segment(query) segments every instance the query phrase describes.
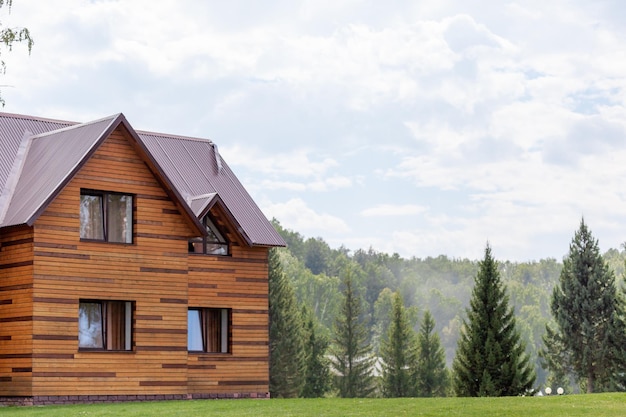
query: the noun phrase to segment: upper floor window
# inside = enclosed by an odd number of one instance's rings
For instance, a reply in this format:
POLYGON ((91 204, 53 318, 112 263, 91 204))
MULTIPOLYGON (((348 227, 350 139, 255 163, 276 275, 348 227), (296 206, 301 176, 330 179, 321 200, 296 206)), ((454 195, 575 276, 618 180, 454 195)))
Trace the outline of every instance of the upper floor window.
POLYGON ((79 349, 86 349, 126 351, 132 350, 132 301, 86 300, 81 300, 79 304, 79 349))
POLYGON ((196 253, 201 253, 215 255, 228 255, 229 244, 222 234, 207 214, 202 221, 203 224, 207 231, 207 236, 191 239, 189 243, 189 252, 196 253))
POLYGON ((132 243, 133 207, 133 196, 126 194, 81 190, 80 218, 80 235, 81 239, 120 243, 132 243))

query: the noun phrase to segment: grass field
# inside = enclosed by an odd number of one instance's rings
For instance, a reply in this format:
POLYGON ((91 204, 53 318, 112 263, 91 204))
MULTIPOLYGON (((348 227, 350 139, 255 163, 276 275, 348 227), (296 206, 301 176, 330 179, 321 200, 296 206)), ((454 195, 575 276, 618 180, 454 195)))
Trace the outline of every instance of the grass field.
POLYGON ((626 393, 612 394, 574 395, 557 397, 471 398, 403 399, 353 399, 225 400, 182 401, 61 406, 29 407, 10 407, 0 408, 0 417, 33 416, 60 417, 88 416, 92 417, 105 416, 138 417, 143 416, 178 416, 183 417, 210 416, 231 417, 334 416, 439 416, 444 417, 453 416, 476 417, 496 416, 567 417, 587 416, 600 417, 626 417, 626 393))

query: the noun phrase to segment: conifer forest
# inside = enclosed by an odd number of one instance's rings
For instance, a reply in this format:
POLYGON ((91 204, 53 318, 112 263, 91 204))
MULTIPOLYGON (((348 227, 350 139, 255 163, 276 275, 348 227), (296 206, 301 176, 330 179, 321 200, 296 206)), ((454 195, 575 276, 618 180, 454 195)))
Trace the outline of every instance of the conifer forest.
POLYGON ((626 246, 600 253, 591 228, 581 221, 578 229, 572 224, 572 242, 563 242, 563 259, 545 259, 529 262, 513 262, 497 258, 498 248, 486 244, 484 260, 453 259, 445 255, 409 259, 368 248, 352 251, 342 247, 333 249, 321 238, 305 237, 273 220, 274 225, 287 243, 287 248, 272 249, 277 253, 270 257, 270 284, 279 287, 280 298, 270 296, 270 332, 274 328, 270 342, 270 366, 273 371, 272 380, 290 382, 270 384, 272 397, 319 396, 364 397, 369 396, 473 396, 534 395, 547 387, 562 388, 565 393, 613 391, 623 391, 626 386, 626 312, 624 272, 626 257, 626 246), (592 364, 581 363, 580 357, 589 357, 578 347, 591 344, 598 353, 592 364), (577 309, 577 303, 601 312, 591 317, 592 313, 577 309), (577 341, 577 334, 592 335, 593 339, 577 341), (481 381, 469 387, 464 380, 481 381), (584 324, 577 327, 568 317, 584 324))

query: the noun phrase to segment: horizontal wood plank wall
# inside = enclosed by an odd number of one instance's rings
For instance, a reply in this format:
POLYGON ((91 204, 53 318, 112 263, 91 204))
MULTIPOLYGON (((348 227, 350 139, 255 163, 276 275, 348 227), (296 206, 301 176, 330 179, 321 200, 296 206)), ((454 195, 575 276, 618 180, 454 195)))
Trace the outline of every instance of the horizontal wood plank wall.
POLYGON ((34 224, 33 362, 32 367, 33 395, 102 395, 187 394, 187 286, 188 270, 187 240, 193 233, 188 224, 129 142, 128 133, 121 128, 112 133, 34 224), (87 352, 78 350, 78 311, 80 299, 124 300, 134 302, 133 352, 87 352), (80 188, 135 194, 134 244, 83 242, 79 237, 80 188))
POLYGON ((189 388, 191 394, 208 392, 227 393, 263 393, 269 391, 268 302, 268 248, 252 248, 234 245, 230 256, 189 255, 189 307, 231 308, 232 312, 231 354, 204 354, 190 353, 188 362, 189 388))
POLYGON ((32 340, 33 312, 32 305, 33 283, 32 279, 33 271, 33 228, 24 226, 0 230, 0 396, 32 395, 32 340))
POLYGON ((219 256, 188 254, 187 241, 195 233, 131 145, 128 134, 122 128, 113 132, 38 219, 33 227, 2 229, 0 237, 0 396, 171 395, 191 394, 200 398, 207 394, 255 396, 269 391, 268 348, 268 248, 249 248, 239 237, 228 216, 220 207, 213 207, 212 214, 232 243, 230 256, 219 256), (132 352, 88 352, 78 349, 78 308, 80 299, 124 300, 134 302, 132 352), (80 192, 81 188, 134 194, 135 198, 133 244, 114 244, 80 241, 80 192), (232 309, 231 352, 227 354, 199 354, 187 352, 187 311, 190 306, 232 309))

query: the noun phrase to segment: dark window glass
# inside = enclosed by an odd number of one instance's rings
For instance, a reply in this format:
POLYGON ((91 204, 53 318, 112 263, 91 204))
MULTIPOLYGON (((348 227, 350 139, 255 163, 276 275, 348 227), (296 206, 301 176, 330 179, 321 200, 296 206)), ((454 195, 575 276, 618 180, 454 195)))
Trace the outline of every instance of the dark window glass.
POLYGON ((79 306, 79 348, 83 349, 122 350, 132 350, 132 302, 128 301, 80 301, 79 306))
POLYGON ((89 191, 83 191, 81 194, 80 217, 80 235, 81 239, 103 241, 121 243, 132 243, 133 205, 133 196, 131 195, 89 191))
POLYGON ((203 218, 203 224, 207 231, 207 236, 191 239, 189 242, 189 252, 196 253, 201 253, 213 255, 228 255, 229 251, 229 246, 227 241, 208 215, 203 218))

